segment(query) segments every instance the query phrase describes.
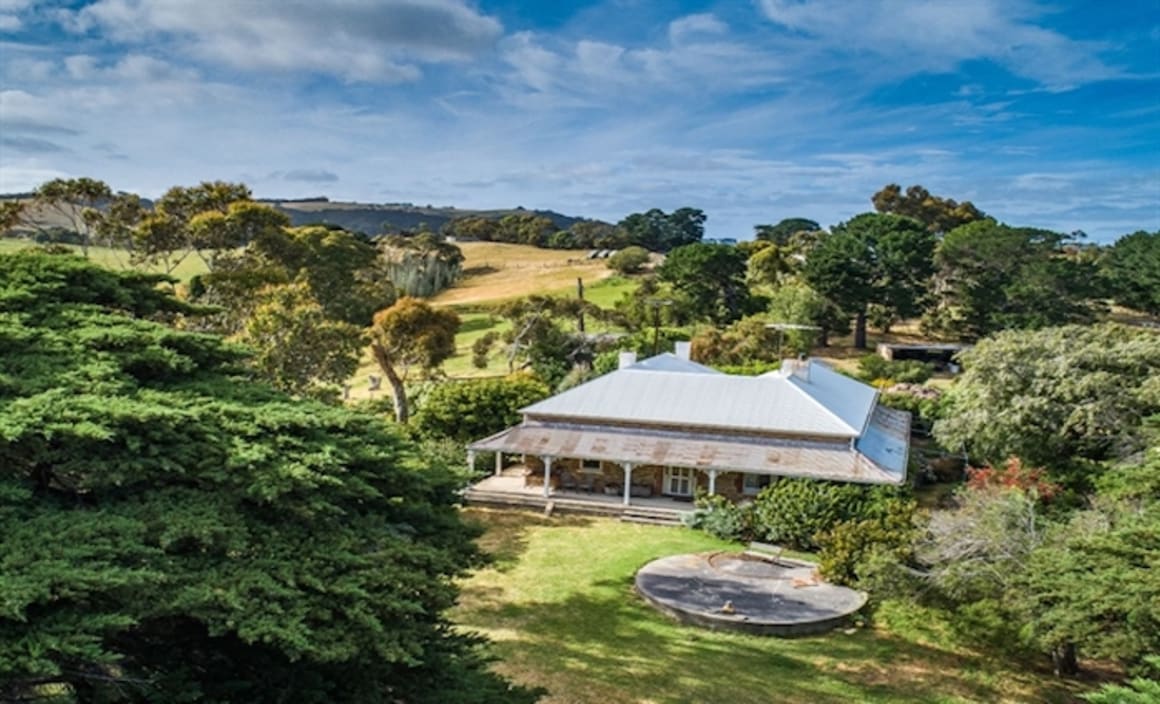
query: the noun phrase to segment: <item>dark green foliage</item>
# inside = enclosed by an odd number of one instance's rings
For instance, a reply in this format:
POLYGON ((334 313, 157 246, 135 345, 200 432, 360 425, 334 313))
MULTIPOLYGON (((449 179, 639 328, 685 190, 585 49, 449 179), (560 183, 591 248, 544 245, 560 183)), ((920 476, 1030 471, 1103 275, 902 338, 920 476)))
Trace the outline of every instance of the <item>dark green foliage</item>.
POLYGON ((891 383, 909 383, 920 384, 930 379, 933 374, 933 365, 916 360, 900 360, 890 361, 876 354, 868 354, 859 359, 858 378, 869 383, 880 381, 891 383))
POLYGON ((865 213, 834 227, 831 234, 823 237, 807 258, 801 274, 809 286, 856 318, 855 347, 865 347, 865 327, 871 304, 875 306, 881 319, 888 325, 892 321, 917 315, 930 285, 936 239, 917 221, 904 216, 865 213))
POLYGON ((697 243, 679 247, 670 252, 665 261, 657 270, 659 280, 671 284, 676 292, 683 295, 694 314, 717 325, 727 324, 760 309, 744 282, 747 268, 745 255, 734 246, 718 244, 697 243))
POLYGON ((752 506, 752 523, 756 539, 804 550, 817 550, 819 534, 832 529, 841 522, 879 515, 881 511, 876 504, 899 490, 856 484, 792 478, 776 478, 757 497, 752 506))
POLYGON ((780 246, 787 246, 794 235, 800 232, 816 232, 822 230, 817 222, 803 218, 787 218, 781 220, 775 225, 758 225, 754 226, 755 239, 761 241, 768 241, 780 246))
POLYGON ((913 561, 914 542, 920 531, 916 517, 917 505, 913 499, 900 497, 872 503, 862 518, 840 522, 815 537, 819 547, 819 569, 826 579, 837 584, 856 585, 879 560, 885 559, 896 563, 907 564, 913 561))
POLYGON ((968 340, 975 340, 1002 329, 1033 329, 1075 322, 1089 322, 1100 311, 1095 299, 1103 295, 1095 263, 1067 252, 1075 238, 1044 230, 1008 227, 988 218, 959 227, 948 233, 940 243, 935 258, 935 303, 923 322, 929 329, 968 340))
POLYGON ((1101 267, 1106 286, 1118 304, 1160 317, 1160 232, 1139 232, 1121 237, 1107 251, 1101 267))
POLYGON ((643 213, 633 213, 622 220, 617 226, 626 236, 629 244, 641 246, 650 251, 665 252, 687 245, 700 242, 703 236, 706 217, 702 210, 687 207, 676 210, 669 214, 655 208, 643 213))
POLYGON ((1100 478, 1092 508, 1073 515, 1067 524, 1057 527, 1052 539, 1033 553, 1023 573, 1022 593, 1030 619, 1029 631, 1042 648, 1051 650, 1073 643, 1087 656, 1110 658, 1134 667, 1142 665, 1143 655, 1160 653, 1160 529, 1160 445, 1150 449, 1143 461, 1120 464, 1100 478))
POLYGON ((513 375, 508 377, 447 382, 434 386, 424 399, 420 408, 413 417, 414 426, 424 436, 434 438, 449 438, 465 442, 484 438, 520 422, 519 409, 546 398, 551 392, 542 381, 528 375, 513 375))
POLYGON ((1093 704, 1160 704, 1160 656, 1154 655, 1147 655, 1145 659, 1151 671, 1148 676, 1140 676, 1132 679, 1125 685, 1104 684, 1098 691, 1081 695, 1084 700, 1093 704))
POLYGON ((531 701, 487 673, 475 640, 454 634, 442 614, 455 601, 454 579, 480 560, 455 507, 458 479, 443 466, 419 466, 409 445, 374 416, 289 398, 236 375, 242 353, 213 336, 180 332, 140 317, 186 308, 154 287, 157 277, 102 271, 74 258, 25 253, 0 257, 0 618, 0 701, 51 693, 63 701, 113 702, 494 702, 531 701))

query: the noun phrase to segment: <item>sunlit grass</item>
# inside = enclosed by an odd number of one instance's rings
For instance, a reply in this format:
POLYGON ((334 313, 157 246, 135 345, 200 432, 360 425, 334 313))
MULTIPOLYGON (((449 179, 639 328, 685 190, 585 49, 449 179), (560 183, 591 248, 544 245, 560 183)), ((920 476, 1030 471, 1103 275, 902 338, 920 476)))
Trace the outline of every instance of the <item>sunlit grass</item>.
POLYGON ((494 650, 501 659, 495 668, 521 683, 548 688, 545 704, 674 704, 690 702, 722 702, 728 704, 766 704, 770 702, 1072 702, 1075 692, 1025 664, 993 661, 952 642, 934 614, 891 603, 880 611, 878 626, 808 638, 780 639, 708 631, 676 624, 645 605, 631 590, 634 571, 658 556, 725 548, 725 543, 687 529, 639 525, 607 519, 575 517, 544 518, 534 513, 470 510, 466 513, 487 527, 480 545, 495 557, 495 564, 464 580, 461 603, 452 616, 463 628, 483 633, 495 641, 494 650))

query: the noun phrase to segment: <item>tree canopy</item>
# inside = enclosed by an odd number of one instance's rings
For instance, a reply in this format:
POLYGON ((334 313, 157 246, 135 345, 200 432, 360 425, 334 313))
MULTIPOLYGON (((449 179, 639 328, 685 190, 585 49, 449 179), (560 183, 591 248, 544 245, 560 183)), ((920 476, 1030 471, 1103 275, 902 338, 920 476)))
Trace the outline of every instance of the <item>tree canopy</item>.
POLYGON ((376 362, 392 387, 396 419, 401 423, 407 423, 409 415, 405 384, 411 369, 427 375, 455 353, 455 335, 461 321, 456 313, 447 309, 436 308, 421 300, 411 297, 403 297, 389 307, 375 313, 370 331, 371 337, 371 350, 376 362))
POLYGON ((654 208, 642 213, 633 213, 624 218, 617 226, 625 233, 629 244, 639 245, 651 251, 667 252, 678 247, 700 242, 703 237, 706 215, 699 209, 684 207, 667 214, 662 210, 654 208))
POLYGON ((1107 251, 1101 264, 1107 287, 1118 304, 1160 317, 1160 231, 1151 233, 1140 231, 1119 238, 1107 251))
POLYGON ((773 225, 764 224, 754 225, 754 231, 755 239, 761 241, 767 241, 779 246, 784 247, 789 244, 793 236, 801 232, 817 232, 822 229, 817 222, 808 219, 795 217, 796 218, 786 218, 773 225))
POLYGON ((802 271, 803 278, 813 288, 855 318, 855 347, 866 347, 866 324, 871 304, 880 309, 885 323, 921 312, 922 300, 929 288, 936 240, 918 221, 907 217, 870 213, 865 213, 833 228, 830 234, 822 237, 816 247, 809 253, 802 271))
POLYGON ((999 330, 1033 328, 1092 320, 1098 311, 1095 300, 1102 293, 1095 263, 1069 254, 1067 247, 1075 240, 1071 236, 1038 229, 1008 227, 988 218, 959 227, 948 233, 939 244, 935 257, 935 300, 924 321, 928 329, 972 341, 999 330))
POLYGON ((889 184, 873 195, 871 200, 877 212, 895 214, 910 217, 922 223, 933 233, 941 233, 948 232, 956 227, 984 218, 985 214, 968 201, 959 203, 952 199, 935 196, 920 185, 909 186, 904 193, 898 184, 889 184))
POLYGON ((1128 454, 1142 446, 1143 419, 1160 411, 1160 335, 1151 331, 1107 323, 1093 326, 1067 326, 1034 331, 1005 331, 982 341, 960 356, 965 370, 950 392, 946 417, 935 425, 934 433, 943 445, 953 448, 966 447, 974 457, 998 463, 1014 455, 1034 465, 1065 471, 1076 460, 1100 461, 1128 454))
POLYGON ((186 701, 426 703, 531 701, 529 696, 487 673, 472 640, 453 633, 443 614, 456 598, 452 581, 479 558, 454 506, 458 482, 445 467, 419 465, 405 441, 374 417, 310 401, 296 401, 244 378, 242 351, 216 336, 180 331, 151 320, 154 316, 196 312, 156 286, 161 276, 102 270, 74 256, 22 253, 0 256, 0 557, 0 700, 53 696, 62 701, 111 702, 186 701))
POLYGON ((747 268, 745 256, 736 247, 722 244, 697 243, 683 246, 671 251, 657 271, 658 279, 671 284, 674 290, 683 294, 695 315, 706 319, 717 325, 723 325, 738 319, 747 313, 756 312, 754 302, 745 281, 747 268))

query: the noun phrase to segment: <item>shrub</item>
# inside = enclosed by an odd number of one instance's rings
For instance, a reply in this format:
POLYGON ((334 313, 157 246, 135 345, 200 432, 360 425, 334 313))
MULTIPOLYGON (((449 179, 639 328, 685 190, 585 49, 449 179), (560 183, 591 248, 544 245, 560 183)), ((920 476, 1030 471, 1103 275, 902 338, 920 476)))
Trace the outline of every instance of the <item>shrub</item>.
POLYGON ((758 376, 769 372, 778 370, 780 367, 780 361, 754 361, 743 364, 730 364, 716 365, 716 368, 726 374, 750 376, 758 376))
POLYGON ((638 273, 649 260, 649 252, 645 248, 638 246, 631 246, 622 249, 611 256, 607 261, 608 267, 622 274, 629 274, 638 273))
POLYGON ((889 361, 876 354, 869 354, 862 357, 859 361, 858 378, 869 383, 884 382, 886 386, 895 383, 909 383, 920 384, 930 379, 933 374, 933 365, 916 360, 907 360, 889 361))
POLYGON ((792 478, 778 478, 761 491, 753 505, 753 531, 758 539, 803 550, 813 550, 819 547, 815 536, 831 529, 840 522, 865 518, 880 510, 874 503, 890 496, 896 490, 855 484, 792 478))
POLYGON ((866 565, 872 560, 886 559, 902 564, 913 562, 914 542, 918 533, 916 522, 917 503, 910 498, 890 498, 883 501, 872 503, 864 519, 842 521, 815 536, 819 547, 819 568, 826 579, 837 584, 852 585, 858 583, 864 575, 866 565))
POLYGON ((693 512, 688 522, 689 527, 702 530, 714 536, 725 540, 745 542, 753 539, 752 504, 740 506, 720 495, 700 495, 696 502, 697 510, 693 512))
POLYGON ((519 374, 508 377, 438 383, 431 388, 412 420, 417 431, 423 438, 448 438, 464 442, 489 436, 520 421, 519 409, 549 396, 549 387, 529 375, 519 374))

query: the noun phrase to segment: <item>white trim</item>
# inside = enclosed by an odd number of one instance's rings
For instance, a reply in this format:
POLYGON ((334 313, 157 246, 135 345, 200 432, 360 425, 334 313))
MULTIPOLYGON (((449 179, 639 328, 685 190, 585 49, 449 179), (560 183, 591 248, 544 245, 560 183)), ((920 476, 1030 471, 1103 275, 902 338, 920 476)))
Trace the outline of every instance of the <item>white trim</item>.
POLYGON ((663 495, 683 497, 689 497, 693 496, 695 485, 695 474, 693 468, 666 466, 664 470, 662 490, 663 495), (674 480, 679 488, 683 484, 687 486, 687 493, 671 490, 674 480))

